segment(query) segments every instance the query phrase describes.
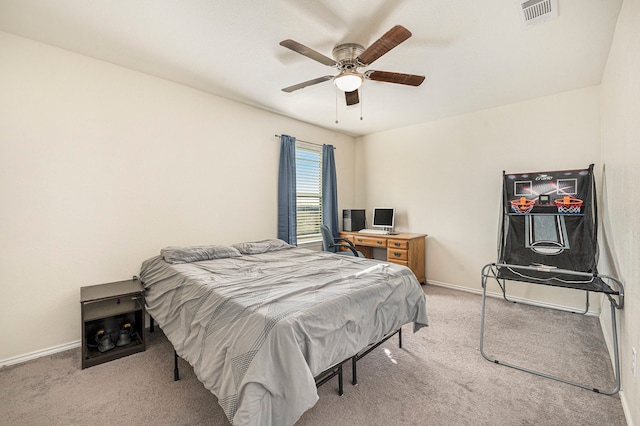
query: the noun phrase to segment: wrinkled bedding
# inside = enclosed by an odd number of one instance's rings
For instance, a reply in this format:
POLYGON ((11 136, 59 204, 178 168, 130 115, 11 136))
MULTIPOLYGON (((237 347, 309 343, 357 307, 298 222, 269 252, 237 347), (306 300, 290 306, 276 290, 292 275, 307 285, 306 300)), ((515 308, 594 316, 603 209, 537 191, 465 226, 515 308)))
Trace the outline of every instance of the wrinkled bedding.
POLYGON ((407 323, 414 322, 414 332, 427 325, 425 295, 413 273, 404 266, 372 260, 314 251, 290 246, 273 251, 187 263, 169 264, 159 255, 142 263, 141 279, 145 288, 147 311, 158 323, 180 356, 191 364, 197 377, 217 398, 230 422, 235 425, 291 425, 318 400, 314 377, 407 323))

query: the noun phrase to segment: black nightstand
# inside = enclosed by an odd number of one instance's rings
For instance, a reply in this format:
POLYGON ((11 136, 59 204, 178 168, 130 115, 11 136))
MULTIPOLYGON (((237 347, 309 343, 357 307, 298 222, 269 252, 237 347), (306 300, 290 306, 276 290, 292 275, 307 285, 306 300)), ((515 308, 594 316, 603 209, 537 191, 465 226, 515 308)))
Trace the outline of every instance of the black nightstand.
POLYGON ((123 281, 90 286, 81 287, 82 353, 82 369, 93 366, 145 350, 144 322, 145 314, 144 291, 140 281, 136 280, 123 281), (101 329, 104 335, 108 335, 115 346, 118 342, 119 334, 124 324, 130 324, 133 337, 130 343, 117 346, 103 352, 99 350, 96 340, 96 336, 101 329))

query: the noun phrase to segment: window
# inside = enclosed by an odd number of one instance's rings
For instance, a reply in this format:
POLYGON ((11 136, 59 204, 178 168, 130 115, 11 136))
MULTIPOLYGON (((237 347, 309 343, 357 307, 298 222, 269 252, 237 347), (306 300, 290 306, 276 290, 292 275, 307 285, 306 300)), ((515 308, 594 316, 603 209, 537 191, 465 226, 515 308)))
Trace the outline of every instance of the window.
POLYGON ((318 241, 322 240, 320 228, 322 223, 322 146, 307 144, 296 140, 296 148, 295 152, 296 164, 296 196, 297 218, 297 238, 298 244, 318 241))

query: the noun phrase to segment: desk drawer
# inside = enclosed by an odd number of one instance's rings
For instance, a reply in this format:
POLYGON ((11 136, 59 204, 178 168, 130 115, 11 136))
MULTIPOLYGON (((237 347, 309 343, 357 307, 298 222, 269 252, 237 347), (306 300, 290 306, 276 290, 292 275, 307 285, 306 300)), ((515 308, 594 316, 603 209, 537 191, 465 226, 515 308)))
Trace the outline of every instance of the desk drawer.
POLYGON ((389 248, 402 249, 408 249, 408 240, 403 240, 389 239, 388 242, 388 246, 389 248))
POLYGON ((408 261, 399 260, 393 259, 388 259, 388 262, 405 266, 409 267, 408 262, 408 261))
POLYGON ((366 237, 356 236, 352 239, 355 245, 359 245, 377 247, 386 247, 386 239, 377 238, 373 237, 366 237))
POLYGON ((400 260, 401 261, 408 261, 408 251, 406 250, 401 249, 397 249, 389 247, 387 251, 387 260, 390 261, 400 260))

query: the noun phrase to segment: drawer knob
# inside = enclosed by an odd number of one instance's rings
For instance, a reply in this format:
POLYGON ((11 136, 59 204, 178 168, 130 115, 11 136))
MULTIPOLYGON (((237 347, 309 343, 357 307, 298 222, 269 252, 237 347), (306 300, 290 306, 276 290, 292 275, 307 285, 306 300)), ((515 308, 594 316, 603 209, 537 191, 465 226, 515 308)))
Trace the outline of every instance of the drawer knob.
POLYGON ((396 242, 393 244, 397 247, 401 246, 400 245, 400 243, 396 242))
POLYGON ((401 253, 399 252, 394 252, 394 254, 393 252, 394 256, 399 257, 401 256, 401 253))
POLYGON ((379 240, 377 241, 376 241, 378 245, 382 245, 383 243, 384 242, 379 240))

